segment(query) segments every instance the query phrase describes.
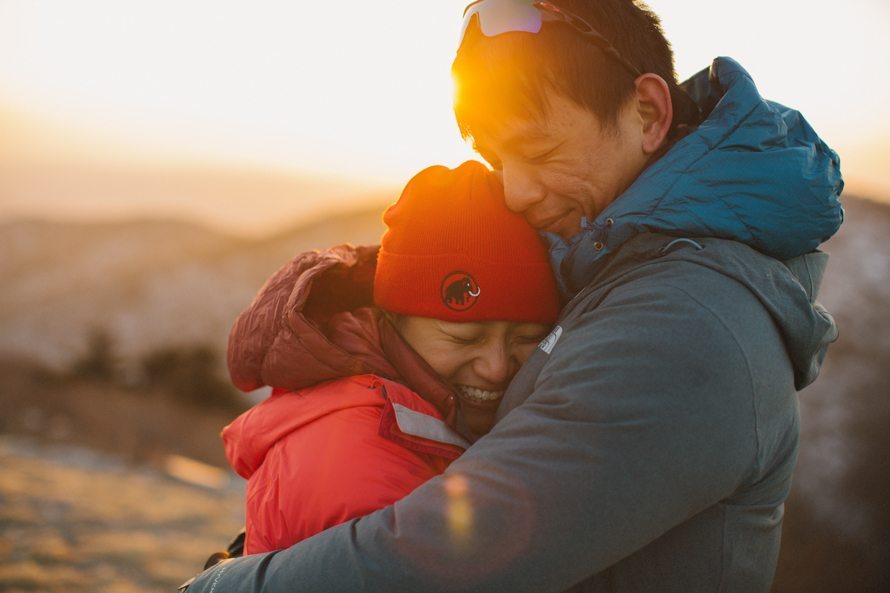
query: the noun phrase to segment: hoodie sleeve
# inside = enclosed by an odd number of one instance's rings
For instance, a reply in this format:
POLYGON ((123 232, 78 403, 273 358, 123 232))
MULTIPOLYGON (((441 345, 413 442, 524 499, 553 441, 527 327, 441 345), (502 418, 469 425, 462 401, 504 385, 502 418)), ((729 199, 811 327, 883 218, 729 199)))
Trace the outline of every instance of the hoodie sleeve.
MULTIPOLYGON (((541 593, 562 591, 626 558, 683 522, 732 494, 756 469, 757 441, 752 399, 754 390, 746 351, 723 320, 680 286, 649 285, 616 291, 569 326, 543 366, 532 394, 440 475, 394 505, 326 531, 283 551, 227 561, 197 578, 188 593, 222 591, 243 593, 440 591, 541 593)), ((767 344, 780 339, 768 330, 760 339, 767 344)), ((761 310, 757 332, 771 323, 761 310)), ((756 311, 757 305, 741 302, 738 308, 756 311)))

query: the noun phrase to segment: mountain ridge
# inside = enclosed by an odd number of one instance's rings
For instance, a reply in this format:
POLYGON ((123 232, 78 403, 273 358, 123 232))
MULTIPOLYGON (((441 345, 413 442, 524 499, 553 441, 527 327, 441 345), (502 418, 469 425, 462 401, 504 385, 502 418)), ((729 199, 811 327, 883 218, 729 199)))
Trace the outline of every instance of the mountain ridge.
MULTIPOLYGON (((6 282, 0 298, 0 355, 26 355, 53 367, 63 367, 81 354, 91 332, 104 331, 112 337, 124 358, 139 356, 148 349, 171 345, 202 343, 223 349, 229 325, 268 277, 296 253, 340 243, 377 244, 382 231, 382 205, 316 217, 261 238, 245 237, 189 221, 156 217, 102 222, 67 222, 30 219, 0 222, 0 275, 6 282)), ((847 220, 840 233, 823 246, 832 256, 820 299, 845 322, 841 326, 855 327, 857 332, 871 333, 874 326, 844 312, 848 305, 861 312, 868 305, 862 299, 875 290, 855 290, 863 281, 875 288, 890 279, 890 264, 880 248, 890 224, 890 204, 846 196, 847 220)), ((875 335, 874 339, 884 345, 890 338, 875 335)))
POLYGON ((144 355, 147 351, 167 346, 209 344, 218 350, 224 348, 229 326, 269 275, 296 253, 340 243, 376 244, 383 229, 379 208, 322 217, 260 239, 244 238, 180 220, 135 220, 119 222, 75 223, 31 220, 0 223, 0 251, 8 255, 0 261, 0 276, 6 280, 0 299, 0 355, 26 356, 53 368, 63 368, 82 354, 90 335, 98 331, 109 334, 125 361, 144 355))

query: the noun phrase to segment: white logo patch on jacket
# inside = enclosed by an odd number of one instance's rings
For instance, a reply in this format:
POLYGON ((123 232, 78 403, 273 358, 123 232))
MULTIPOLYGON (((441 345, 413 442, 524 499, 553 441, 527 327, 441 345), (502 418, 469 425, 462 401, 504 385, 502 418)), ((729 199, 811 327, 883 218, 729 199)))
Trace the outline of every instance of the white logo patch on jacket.
POLYGON ((545 339, 541 341, 537 348, 539 348, 549 355, 555 346, 562 334, 563 330, 561 326, 557 325, 545 339))

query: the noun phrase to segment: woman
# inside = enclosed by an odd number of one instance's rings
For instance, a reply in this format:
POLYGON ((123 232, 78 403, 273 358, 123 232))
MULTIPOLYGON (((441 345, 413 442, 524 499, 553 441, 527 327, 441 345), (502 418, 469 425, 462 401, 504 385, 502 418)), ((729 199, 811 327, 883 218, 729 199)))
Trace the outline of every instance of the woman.
POLYGON ((249 308, 238 318, 230 336, 228 360, 233 383, 247 391, 268 384, 275 388, 271 397, 242 415, 222 431, 227 455, 234 469, 248 480, 246 554, 285 548, 326 528, 389 505, 446 468, 472 440, 487 432, 509 381, 556 320, 560 303, 544 245, 522 217, 506 210, 500 184, 481 163, 468 162, 453 170, 438 166, 423 170, 408 183, 400 198, 383 216, 387 228, 379 249, 345 246, 299 255, 267 282, 249 308))

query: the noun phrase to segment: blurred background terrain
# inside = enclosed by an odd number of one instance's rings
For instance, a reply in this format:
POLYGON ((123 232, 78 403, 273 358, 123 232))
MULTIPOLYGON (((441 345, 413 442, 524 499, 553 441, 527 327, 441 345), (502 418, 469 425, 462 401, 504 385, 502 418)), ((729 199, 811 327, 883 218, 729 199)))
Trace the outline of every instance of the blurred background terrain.
MULTIPOLYGON (((180 1, 155 2, 0 0, 0 592, 168 592, 200 568, 208 554, 224 545, 242 523, 243 483, 226 468, 218 431, 264 392, 245 395, 232 390, 222 364, 229 325, 270 274, 299 251, 340 243, 375 244, 382 229, 380 214, 412 174, 436 162, 454 167, 475 154, 460 138, 453 119, 451 65, 466 0, 423 2, 342 0, 333 19, 329 3, 180 1)), ((649 0, 674 48, 681 81, 723 54, 737 59, 750 73, 764 96, 799 109, 843 159, 847 222, 825 248, 832 256, 820 299, 837 318, 841 331, 817 383, 800 394, 803 438, 774 593, 890 592, 890 430, 890 174, 890 77, 882 76, 890 43, 890 5, 884 0, 849 0, 842 5, 801 0, 750 0, 741 11, 736 1, 712 0, 707 13, 734 15, 719 26, 702 26, 702 4, 694 0, 649 0)))
MULTIPOLYGON (((336 243, 375 244, 381 232, 380 205, 365 210, 323 218, 263 240, 236 238, 188 223, 161 220, 123 223, 8 222, 0 226, 0 273, 5 285, 0 297, 0 422, 0 591, 76 591, 110 590, 164 591, 191 573, 239 527, 243 492, 240 480, 227 471, 218 434, 222 427, 249 404, 250 398, 235 392, 226 381, 222 357, 229 325, 266 278, 295 253, 336 243)), ((847 217, 841 232, 823 247, 832 255, 820 298, 840 324, 840 339, 831 348, 820 379, 800 394, 803 431, 800 461, 788 510, 775 593, 887 592, 890 561, 890 471, 887 454, 890 443, 890 314, 885 306, 890 300, 890 205, 851 197, 844 199, 847 217)))
POLYGON ((161 220, 120 223, 77 223, 24 221, 0 223, 0 274, 4 287, 0 295, 0 504, 0 592, 169 591, 200 569, 209 554, 225 545, 243 524, 243 481, 228 470, 218 432, 252 401, 229 385, 222 361, 230 323, 271 273, 294 254, 336 242, 376 243, 382 230, 381 205, 363 211, 316 220, 265 240, 236 238, 189 223, 161 220))

